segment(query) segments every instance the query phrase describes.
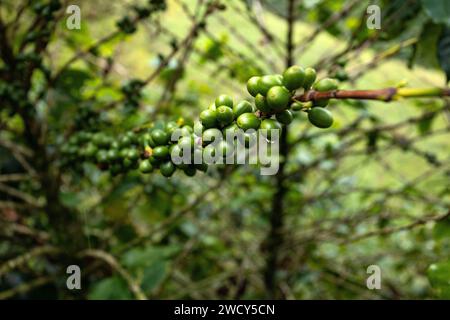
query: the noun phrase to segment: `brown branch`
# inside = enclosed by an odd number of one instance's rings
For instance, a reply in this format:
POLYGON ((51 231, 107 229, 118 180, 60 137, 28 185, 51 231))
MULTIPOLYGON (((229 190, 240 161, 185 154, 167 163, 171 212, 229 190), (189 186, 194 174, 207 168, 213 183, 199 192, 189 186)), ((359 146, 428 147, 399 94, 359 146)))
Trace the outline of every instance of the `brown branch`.
POLYGON ((388 102, 402 98, 417 97, 417 98, 424 97, 443 97, 450 96, 450 88, 443 88, 445 89, 435 88, 420 89, 410 88, 397 88, 391 87, 391 88, 368 90, 338 90, 322 92, 311 90, 299 95, 294 96, 293 100, 304 102, 321 100, 326 99, 346 99, 369 100, 375 100, 388 102))

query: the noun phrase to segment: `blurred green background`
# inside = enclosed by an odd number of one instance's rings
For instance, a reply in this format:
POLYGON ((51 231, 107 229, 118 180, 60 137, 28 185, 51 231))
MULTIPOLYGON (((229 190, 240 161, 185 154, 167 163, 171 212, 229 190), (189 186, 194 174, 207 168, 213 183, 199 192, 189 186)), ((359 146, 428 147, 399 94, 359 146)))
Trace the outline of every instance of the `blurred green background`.
MULTIPOLYGON (((278 176, 261 176, 258 166, 215 166, 191 178, 178 171, 170 180, 157 174, 143 175, 136 171, 116 177, 87 162, 64 168, 59 151, 80 125, 80 110, 88 108, 97 112, 95 128, 116 135, 151 122, 182 119, 190 125, 219 94, 229 94, 236 100, 251 99, 244 84, 250 76, 282 72, 286 67, 290 1, 220 1, 224 7, 212 13, 187 47, 183 41, 211 1, 168 0, 164 9, 137 23, 137 31, 130 35, 117 31, 117 21, 135 15, 134 5, 144 6, 152 1, 98 1, 71 1, 81 8, 81 30, 69 30, 66 26, 66 2, 47 22, 52 33, 44 50, 38 52, 44 66, 14 78, 35 111, 29 117, 14 111, 18 106, 5 98, 0 114, 0 237, 0 298, 83 299, 245 299, 266 298, 289 299, 367 299, 448 298, 450 291, 449 234, 450 174, 449 105, 447 99, 408 99, 392 102, 332 101, 330 108, 335 116, 333 128, 324 130, 313 128, 302 111, 297 113, 287 135, 288 151, 280 157, 287 164, 278 176), (156 77, 142 89, 138 106, 131 109, 117 101, 124 97, 123 86, 133 79, 147 79, 152 73, 156 77), (82 290, 66 289, 66 267, 71 264, 81 266, 82 290), (369 290, 366 285, 368 265, 378 265, 382 272, 381 290, 369 290), (29 123, 39 123, 39 139, 32 145, 27 135, 29 123), (12 144, 30 151, 20 160, 12 144), (10 174, 20 174, 23 178, 8 182, 10 174), (59 78, 54 84, 48 80, 60 70, 59 78), (117 32, 98 46, 97 41, 117 32), (164 60, 168 65, 154 73, 164 60)), ((292 64, 319 67, 319 78, 341 74, 340 89, 374 89, 399 86, 418 87, 444 87, 447 82, 450 35, 445 1, 375 1, 382 13, 381 30, 366 28, 368 1, 297 0, 294 5, 292 64)), ((2 43, 9 41, 16 56, 35 50, 40 44, 23 45, 36 16, 31 7, 41 1, 1 1, 2 43), (16 25, 10 23, 22 12, 16 25)), ((9 64, 2 55, 0 76, 4 88, 11 83, 9 64)))

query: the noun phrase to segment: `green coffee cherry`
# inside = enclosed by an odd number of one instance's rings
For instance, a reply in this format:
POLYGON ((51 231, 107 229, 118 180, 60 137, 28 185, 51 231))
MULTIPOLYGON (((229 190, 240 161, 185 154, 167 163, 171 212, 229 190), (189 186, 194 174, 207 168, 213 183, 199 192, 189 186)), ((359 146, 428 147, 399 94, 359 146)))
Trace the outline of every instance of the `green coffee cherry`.
POLYGON ((268 140, 269 138, 269 141, 272 137, 272 130, 279 130, 279 135, 280 137, 282 128, 281 124, 276 120, 272 119, 266 119, 261 122, 261 124, 260 129, 264 130, 268 130, 265 133, 268 140))
POLYGON ((108 155, 106 150, 99 150, 96 155, 96 159, 98 163, 107 163, 108 161, 108 155))
POLYGON ((223 129, 223 135, 226 140, 228 135, 231 137, 235 135, 235 134, 239 129, 238 125, 235 122, 231 124, 223 129))
POLYGON ((254 98, 259 92, 259 85, 258 83, 260 79, 260 77, 256 76, 252 77, 247 81, 247 90, 254 98))
POLYGON ((142 135, 141 135, 140 139, 140 143, 142 147, 144 147, 148 146, 152 147, 152 148, 156 146, 156 145, 152 138, 150 133, 147 132, 142 135))
POLYGON ((116 161, 120 158, 120 154, 119 154, 118 150, 115 149, 111 149, 107 151, 108 160, 111 164, 112 163, 116 161))
POLYGON ((174 164, 170 161, 168 161, 161 164, 159 169, 160 169, 161 174, 165 177, 171 177, 176 170, 176 168, 174 164))
POLYGON ((159 166, 161 161, 153 156, 152 156, 148 158, 148 161, 153 165, 151 166, 157 167, 159 166))
POLYGON ((184 125, 181 129, 180 132, 181 136, 191 136, 194 131, 192 127, 188 125, 184 125))
POLYGON ((204 128, 206 128, 206 129, 215 127, 217 124, 217 122, 216 111, 210 110, 209 109, 202 111, 200 114, 200 120, 204 128))
POLYGON ((223 105, 221 106, 219 106, 216 111, 216 118, 219 123, 221 126, 225 126, 229 124, 233 121, 234 117, 233 111, 230 107, 223 105))
POLYGON ((233 107, 234 120, 235 119, 237 119, 241 114, 246 113, 250 113, 254 111, 251 103, 245 100, 241 101, 233 107))
POLYGON ((129 149, 128 153, 127 154, 127 158, 133 161, 137 161, 135 160, 139 159, 139 154, 138 150, 137 150, 133 148, 134 149, 129 149))
POLYGON ((230 96, 226 95, 219 95, 215 100, 215 105, 216 107, 223 106, 227 106, 231 108, 233 108, 233 100, 230 96))
POLYGON ((283 85, 282 81, 282 77, 278 75, 266 75, 262 77, 261 77, 258 82, 258 92, 263 95, 265 96, 271 87, 276 86, 281 86, 283 85))
POLYGON ((84 155, 89 158, 91 158, 96 154, 98 150, 96 146, 92 143, 88 143, 84 149, 84 155))
POLYGON ((151 137, 153 141, 157 146, 165 145, 169 142, 170 138, 170 135, 166 132, 160 129, 154 129, 151 134, 151 137))
POLYGON ((271 109, 267 102, 266 97, 260 94, 258 94, 255 98, 255 102, 256 108, 262 112, 267 113, 268 113, 272 110, 271 109))
POLYGON ((191 134, 191 136, 185 136, 181 137, 178 141, 178 146, 184 150, 188 150, 194 147, 195 143, 194 138, 191 134))
POLYGON ((141 161, 139 165, 139 170, 143 173, 149 173, 153 171, 153 167, 149 160, 146 159, 146 160, 141 161))
POLYGON ((312 107, 326 107, 329 103, 329 99, 322 99, 314 101, 314 106, 312 107))
POLYGON ((238 119, 237 120, 237 125, 244 130, 253 129, 257 130, 259 127, 261 123, 261 121, 255 114, 251 113, 245 113, 241 115, 240 115, 238 119))
POLYGON ((338 88, 338 84, 336 80, 334 79, 328 78, 324 78, 314 84, 313 89, 320 92, 332 91, 337 89, 338 88))
POLYGON ((291 109, 295 111, 301 111, 303 108, 304 107, 302 103, 298 102, 295 102, 291 104, 291 109))
POLYGON ((170 151, 169 153, 169 148, 166 146, 158 146, 153 149, 153 153, 152 156, 156 158, 158 160, 163 160, 169 157, 170 151))
POLYGON ((311 109, 308 113, 308 118, 311 123, 317 127, 322 128, 329 128, 333 123, 333 118, 331 112, 326 109, 320 107, 316 107, 311 109))
POLYGON ((281 111, 287 108, 291 98, 290 92, 285 88, 281 86, 275 86, 271 88, 270 88, 268 92, 267 93, 267 102, 271 109, 275 111, 281 111))
POLYGON ((206 172, 208 168, 208 165, 206 163, 202 163, 200 164, 194 164, 194 167, 198 170, 204 172, 206 172))
POLYGON ((280 113, 276 114, 276 119, 282 124, 289 125, 293 120, 293 115, 291 111, 289 110, 285 110, 280 113))
POLYGON ((305 71, 305 76, 304 80, 303 87, 305 90, 309 90, 314 82, 315 82, 317 75, 315 69, 311 68, 306 68, 305 71))
POLYGON ((171 121, 167 123, 165 130, 169 135, 170 137, 174 131, 179 128, 179 127, 176 122, 172 121, 171 121))
POLYGON ((293 90, 299 89, 303 85, 305 78, 305 71, 302 67, 298 66, 292 66, 286 70, 283 74, 283 83, 286 88, 292 91, 293 90))
POLYGON ((188 166, 182 171, 187 175, 185 176, 191 177, 195 176, 196 172, 196 168, 193 166, 188 166))
POLYGON ((202 139, 203 145, 207 145, 215 141, 217 140, 215 139, 221 140, 222 138, 222 133, 219 129, 215 128, 212 128, 208 129, 203 132, 202 139))

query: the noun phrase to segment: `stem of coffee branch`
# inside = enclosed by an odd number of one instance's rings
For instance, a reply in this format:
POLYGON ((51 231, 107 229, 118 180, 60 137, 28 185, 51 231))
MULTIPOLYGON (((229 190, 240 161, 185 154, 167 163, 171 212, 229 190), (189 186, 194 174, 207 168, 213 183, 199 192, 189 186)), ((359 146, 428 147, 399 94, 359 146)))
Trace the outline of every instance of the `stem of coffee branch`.
POLYGON ((303 102, 313 101, 327 99, 347 99, 370 100, 375 100, 387 102, 404 98, 438 97, 445 97, 450 96, 450 88, 396 88, 392 87, 390 88, 371 90, 338 90, 322 92, 311 90, 293 97, 293 100, 303 102))

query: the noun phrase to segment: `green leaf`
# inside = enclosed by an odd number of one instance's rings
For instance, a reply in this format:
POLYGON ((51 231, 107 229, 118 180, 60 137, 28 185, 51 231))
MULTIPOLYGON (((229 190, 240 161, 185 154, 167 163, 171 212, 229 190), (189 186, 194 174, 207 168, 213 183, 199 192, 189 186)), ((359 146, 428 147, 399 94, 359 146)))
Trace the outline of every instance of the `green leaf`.
POLYGON ((427 15, 436 23, 442 23, 446 24, 450 27, 450 2, 447 0, 422 0, 421 2, 424 9, 427 15))
POLYGON ((154 263, 145 269, 144 272, 141 285, 144 291, 149 292, 159 285, 164 278, 167 272, 168 268, 168 261, 159 261, 154 263))
POLYGON ((450 299, 450 261, 446 261, 442 262, 435 263, 430 265, 427 271, 427 275, 430 282, 432 286, 435 290, 438 297, 444 299, 450 299))
POLYGON ((107 300, 105 299, 121 300, 132 299, 132 296, 125 281, 121 278, 115 276, 108 278, 104 279, 98 282, 93 286, 88 295, 88 298, 92 300, 107 300))
POLYGON ((170 258, 180 250, 179 246, 173 245, 168 246, 153 247, 139 248, 134 248, 128 251, 124 254, 122 258, 122 262, 126 267, 133 268, 145 268, 150 266, 157 262, 162 260, 166 260, 170 258))

